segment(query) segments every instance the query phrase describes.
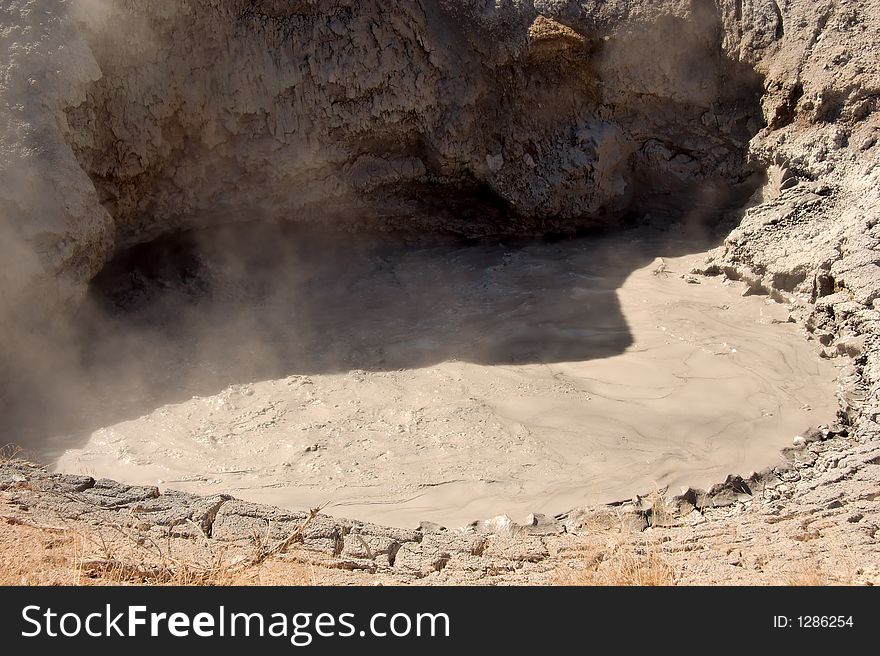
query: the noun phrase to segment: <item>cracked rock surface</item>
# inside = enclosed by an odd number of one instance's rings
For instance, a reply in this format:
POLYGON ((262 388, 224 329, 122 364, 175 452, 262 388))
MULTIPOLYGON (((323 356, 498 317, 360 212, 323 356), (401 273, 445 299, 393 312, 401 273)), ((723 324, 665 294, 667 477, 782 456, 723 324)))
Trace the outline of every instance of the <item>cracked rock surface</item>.
POLYGON ((321 515, 307 522, 308 514, 240 501, 224 495, 201 497, 73 475, 51 474, 29 463, 13 462, 0 466, 0 493, 3 515, 19 522, 92 532, 108 529, 169 545, 169 553, 210 554, 225 549, 242 558, 258 544, 282 541, 305 525, 295 558, 341 571, 339 582, 500 583, 559 583, 585 569, 592 571, 615 566, 619 552, 658 554, 674 570, 676 583, 798 584, 807 581, 880 584, 877 553, 880 446, 875 431, 859 439, 840 429, 818 431, 780 463, 745 480, 735 476, 707 491, 689 490, 669 501, 643 497, 615 505, 575 509, 556 517, 533 516, 525 526, 502 516, 453 530, 427 523, 411 531, 321 515))

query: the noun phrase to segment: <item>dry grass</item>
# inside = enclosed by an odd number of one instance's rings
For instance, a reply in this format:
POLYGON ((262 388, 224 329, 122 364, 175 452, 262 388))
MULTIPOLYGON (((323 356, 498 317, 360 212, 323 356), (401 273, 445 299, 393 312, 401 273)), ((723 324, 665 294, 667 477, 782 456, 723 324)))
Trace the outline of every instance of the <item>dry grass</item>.
POLYGON ((7 444, 0 447, 0 465, 23 461, 25 461, 26 454, 24 449, 14 444, 7 444))
POLYGON ((623 550, 618 552, 617 557, 610 562, 610 572, 603 574, 604 585, 645 586, 668 586, 675 585, 676 579, 676 573, 674 568, 660 552, 652 548, 643 554, 639 554, 634 550, 623 550))
MULTIPOLYGON (((322 508, 313 508, 304 521, 285 538, 275 541, 268 537, 271 532, 268 527, 265 535, 254 535, 250 554, 239 549, 233 554, 212 542, 197 524, 188 519, 166 528, 164 538, 135 524, 115 523, 97 527, 87 527, 56 517, 51 524, 40 524, 18 514, 14 507, 0 503, 0 585, 315 585, 324 583, 327 567, 315 563, 315 557, 296 552, 295 546, 302 541, 303 533, 322 508), (186 533, 187 537, 180 539, 180 532, 186 533)), ((0 465, 21 461, 23 451, 13 445, 0 447, 0 465)))
POLYGON ((657 543, 642 545, 627 544, 619 540, 606 541, 604 545, 586 544, 574 549, 573 558, 556 570, 554 582, 559 585, 609 586, 675 586, 678 576, 676 570, 657 543))
MULTIPOLYGON (((586 536, 559 552, 562 564, 554 570, 551 581, 558 585, 609 586, 675 586, 680 576, 680 571, 671 560, 673 554, 664 552, 662 539, 642 532, 636 540, 622 521, 617 525, 607 522, 589 523, 583 527, 586 536)), ((657 489, 646 499, 650 509, 648 516, 650 527, 660 527, 674 524, 675 516, 674 511, 666 500, 664 490, 657 489)))
POLYGON ((830 581, 826 579, 818 569, 810 569, 804 566, 804 568, 789 575, 786 581, 786 585, 793 586, 822 586, 831 585, 830 581))
POLYGON ((53 532, 43 529, 4 522, 0 527, 0 585, 73 585, 79 582, 74 569, 71 565, 77 561, 78 546, 71 536, 63 532, 53 532))
POLYGON ((819 586, 854 585, 863 572, 853 564, 846 542, 838 536, 832 535, 824 538, 819 546, 813 549, 804 550, 800 557, 784 575, 783 584, 793 586, 819 586), (824 557, 824 565, 820 560, 819 553, 824 557))
POLYGON ((665 489, 656 488, 646 499, 650 504, 650 511, 648 515, 649 524, 653 527, 663 527, 675 525, 676 521, 675 510, 666 498, 666 493, 665 489))
POLYGON ((0 520, 0 585, 246 585, 313 585, 325 583, 325 567, 305 562, 294 553, 285 553, 297 538, 291 537, 277 544, 258 546, 250 556, 233 559, 226 552, 182 554, 171 554, 170 545, 164 546, 128 534, 122 527, 112 527, 118 536, 96 532, 88 534, 72 528, 32 525, 10 516, 3 516, 0 520))

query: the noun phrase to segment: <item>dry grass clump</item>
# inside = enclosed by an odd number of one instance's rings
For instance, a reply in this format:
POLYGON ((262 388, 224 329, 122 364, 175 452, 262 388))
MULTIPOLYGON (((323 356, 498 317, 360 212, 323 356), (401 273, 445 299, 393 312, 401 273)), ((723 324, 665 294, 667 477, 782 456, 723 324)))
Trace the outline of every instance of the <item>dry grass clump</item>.
POLYGON ((63 531, 56 532, 19 524, 3 522, 0 526, 0 585, 74 585, 79 582, 75 572, 71 566, 77 559, 77 545, 70 535, 63 531))
POLYGON ((824 577, 817 569, 809 569, 805 568, 801 570, 791 573, 786 580, 786 585, 793 586, 809 586, 809 587, 830 585, 832 583, 824 577))
MULTIPOLYGON (((60 516, 50 520, 53 525, 40 523, 4 503, 0 494, 0 585, 269 585, 315 585, 321 583, 323 565, 315 563, 315 557, 296 552, 295 546, 302 541, 303 533, 322 509, 313 508, 302 524, 281 540, 271 540, 269 527, 264 535, 255 535, 250 552, 238 547, 233 554, 223 546, 218 547, 193 520, 185 520, 157 532, 145 529, 136 522, 91 526, 68 522, 60 516)), ((12 445, 0 447, 0 465, 22 462, 23 451, 12 445)))
MULTIPOLYGON (((561 553, 563 563, 554 571, 552 581, 559 585, 606 586, 667 586, 676 585, 682 574, 671 560, 672 554, 664 552, 662 539, 645 533, 633 534, 622 521, 618 525, 606 522, 589 523, 583 527, 586 537, 564 550, 568 552, 567 557, 561 553)), ((651 527, 663 527, 675 524, 675 511, 667 502, 663 491, 658 489, 646 499, 648 506, 648 520, 651 527)))
POLYGON ((673 507, 666 498, 665 491, 657 489, 645 499, 650 503, 650 510, 648 514, 648 520, 651 527, 665 527, 675 525, 676 521, 675 511, 673 507))
POLYGON ((673 567, 660 552, 652 548, 643 554, 639 554, 634 550, 623 550, 618 552, 618 557, 612 560, 610 566, 610 572, 603 574, 605 585, 646 586, 671 586, 676 584, 676 572, 673 567))
POLYGON ((321 583, 320 569, 287 551, 305 527, 305 523, 286 539, 273 544, 257 543, 251 555, 233 558, 225 551, 213 552, 195 549, 189 554, 172 552, 173 541, 169 538, 166 545, 159 544, 147 536, 135 533, 125 527, 114 526, 104 531, 85 532, 76 528, 34 525, 10 515, 3 515, 0 519, 0 585, 212 585, 217 586, 240 585, 312 585, 321 583))
POLYGON ((854 585, 860 573, 859 569, 853 566, 847 554, 845 546, 833 539, 827 541, 822 547, 826 554, 832 557, 835 565, 830 569, 822 566, 814 553, 805 553, 784 575, 783 584, 793 586, 806 586, 810 587, 819 586, 854 585))
POLYGON ((554 582, 561 585, 606 586, 674 586, 678 578, 677 570, 663 553, 659 544, 653 543, 642 545, 627 544, 618 540, 602 545, 584 545, 574 550, 574 557, 556 571, 554 582))
POLYGON ((13 444, 7 444, 0 447, 0 465, 2 465, 19 462, 25 459, 26 454, 22 448, 13 444))

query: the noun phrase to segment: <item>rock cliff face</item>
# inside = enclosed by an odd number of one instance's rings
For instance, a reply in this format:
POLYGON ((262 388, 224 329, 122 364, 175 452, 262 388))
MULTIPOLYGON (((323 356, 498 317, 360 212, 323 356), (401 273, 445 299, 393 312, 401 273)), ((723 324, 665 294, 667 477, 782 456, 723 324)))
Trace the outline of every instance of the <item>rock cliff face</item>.
POLYGON ((648 20, 626 18, 606 26, 588 11, 568 26, 521 5, 478 14, 467 2, 380 3, 376 2, 274 3, 186 2, 162 17, 153 9, 117 8, 109 19, 114 26, 134 20, 136 27, 86 34, 104 76, 87 89, 85 102, 67 108, 65 136, 114 219, 119 244, 138 241, 181 226, 260 217, 400 226, 419 224, 471 234, 503 231, 532 232, 618 222, 622 212, 682 185, 710 182, 725 187, 742 179, 746 141, 760 128, 757 75, 745 73, 723 55, 718 13, 667 7, 648 20))
POLYGON ((797 177, 833 177, 838 150, 858 159, 870 151, 877 97, 876 57, 875 4, 863 2, 688 1, 632 2, 417 0, 409 2, 189 0, 162 4, 114 0, 65 1, 11 0, 0 15, 7 57, 0 81, 1 202, 4 248, 6 308, 73 301, 114 250, 183 227, 259 219, 326 221, 353 227, 419 227, 474 235, 503 232, 535 234, 619 223, 631 214, 679 212, 729 200, 753 171, 776 164, 790 187, 797 177))
POLYGON ((470 1, 358 2, 203 0, 156 4, 110 0, 84 3, 15 0, 3 11, 4 38, 10 52, 0 93, 4 99, 3 222, 30 261, 28 270, 17 268, 22 283, 44 280, 48 304, 75 298, 113 250, 180 228, 257 219, 328 221, 354 227, 420 227, 473 235, 503 232, 530 234, 620 223, 630 212, 659 214, 701 200, 727 199, 758 165, 748 162, 747 142, 764 125, 760 110, 761 75, 752 70, 759 46, 771 46, 781 33, 774 12, 720 10, 712 3, 486 3, 470 1))

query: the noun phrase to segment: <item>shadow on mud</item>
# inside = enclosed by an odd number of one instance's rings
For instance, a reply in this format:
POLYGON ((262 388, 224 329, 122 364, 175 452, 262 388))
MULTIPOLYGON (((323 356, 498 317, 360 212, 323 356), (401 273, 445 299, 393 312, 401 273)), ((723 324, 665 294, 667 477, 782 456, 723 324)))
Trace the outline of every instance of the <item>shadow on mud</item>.
POLYGON ((23 360, 38 364, 20 377, 4 431, 8 441, 23 445, 31 457, 50 462, 98 428, 146 414, 159 406, 217 393, 227 386, 295 375, 332 374, 354 370, 383 371, 424 367, 453 359, 495 366, 584 360, 616 356, 633 343, 626 317, 622 314, 616 292, 629 274, 659 258, 698 252, 718 244, 725 231, 710 230, 700 221, 687 221, 662 229, 644 225, 611 235, 590 235, 573 238, 464 241, 455 237, 335 233, 301 226, 258 223, 167 236, 120 253, 92 283, 89 299, 62 337, 50 344, 36 340, 24 347, 23 360))

